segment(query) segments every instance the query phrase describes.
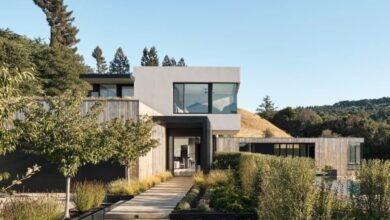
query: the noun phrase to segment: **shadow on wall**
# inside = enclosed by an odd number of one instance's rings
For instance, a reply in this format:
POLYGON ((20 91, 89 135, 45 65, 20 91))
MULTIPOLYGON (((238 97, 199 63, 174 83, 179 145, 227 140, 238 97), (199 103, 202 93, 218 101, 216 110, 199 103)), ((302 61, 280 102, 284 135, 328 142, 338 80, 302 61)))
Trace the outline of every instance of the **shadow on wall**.
MULTIPOLYGON (((65 188, 65 178, 60 173, 57 168, 48 162, 42 157, 36 155, 26 154, 20 151, 16 151, 0 157, 0 172, 7 172, 11 174, 11 178, 7 181, 1 182, 0 187, 4 185, 8 185, 13 178, 18 174, 20 175, 25 174, 27 167, 31 167, 32 165, 37 164, 41 166, 41 170, 36 174, 22 184, 13 188, 19 192, 64 192, 65 188)), ((95 165, 87 165, 80 168, 76 177, 72 179, 72 181, 95 180, 101 181, 106 183, 117 178, 124 178, 125 168, 116 163, 106 162, 95 165)))

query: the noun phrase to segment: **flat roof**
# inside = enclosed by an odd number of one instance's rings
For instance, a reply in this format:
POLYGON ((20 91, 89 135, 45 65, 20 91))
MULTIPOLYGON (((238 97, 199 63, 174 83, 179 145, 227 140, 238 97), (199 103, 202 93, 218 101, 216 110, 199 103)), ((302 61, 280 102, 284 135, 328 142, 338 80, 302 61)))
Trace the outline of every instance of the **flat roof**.
POLYGON ((99 73, 87 73, 85 74, 79 74, 79 78, 88 82, 91 84, 134 84, 134 77, 132 73, 128 74, 123 74, 99 73))

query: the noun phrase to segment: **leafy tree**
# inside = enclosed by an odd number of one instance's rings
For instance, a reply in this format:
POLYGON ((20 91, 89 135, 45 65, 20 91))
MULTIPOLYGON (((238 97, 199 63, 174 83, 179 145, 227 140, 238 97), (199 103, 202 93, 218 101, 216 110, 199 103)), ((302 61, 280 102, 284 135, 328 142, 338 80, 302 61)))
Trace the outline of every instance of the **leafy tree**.
POLYGON ((101 49, 98 45, 94 50, 92 54, 96 61, 96 66, 98 74, 99 73, 106 73, 108 69, 107 66, 106 62, 101 49))
POLYGON ((158 57, 156 48, 154 46, 149 49, 151 50, 149 50, 145 47, 143 51, 143 55, 141 59, 141 66, 159 66, 159 59, 158 57))
POLYGON ((107 141, 107 137, 104 136, 102 126, 98 123, 97 118, 101 111, 101 103, 97 103, 84 115, 80 114, 80 106, 83 98, 80 95, 67 92, 62 95, 55 97, 46 97, 44 102, 41 102, 26 108, 24 121, 18 121, 18 125, 24 130, 21 140, 25 143, 25 148, 28 152, 43 156, 51 163, 57 166, 60 172, 66 179, 66 195, 65 218, 69 218, 69 210, 70 188, 71 178, 77 174, 79 168, 84 165, 90 163, 95 164, 110 157, 109 151, 110 145, 107 141))
POLYGON ((264 118, 268 120, 272 118, 275 114, 276 108, 269 95, 266 95, 263 99, 263 103, 259 105, 259 106, 256 110, 258 115, 259 115, 264 118))
POLYGON ((274 137, 274 135, 271 129, 269 128, 268 128, 264 130, 263 133, 265 138, 269 138, 274 137))
POLYGON ((162 63, 162 66, 173 66, 172 62, 171 61, 171 60, 168 55, 165 55, 164 59, 162 63))
POLYGON ((45 15, 46 15, 46 19, 50 27, 50 47, 57 47, 61 46, 72 47, 80 41, 76 37, 79 30, 71 23, 74 21, 74 17, 72 17, 72 11, 67 11, 67 5, 64 4, 63 0, 33 0, 36 5, 41 8, 45 15))
POLYGON ((181 58, 177 64, 177 66, 186 67, 187 66, 185 62, 184 58, 181 58))
POLYGON ((151 138, 153 126, 153 122, 150 118, 145 116, 140 118, 139 120, 128 120, 124 121, 121 119, 115 119, 110 122, 105 134, 105 136, 108 136, 116 140, 116 144, 114 144, 113 153, 113 159, 117 160, 120 164, 126 167, 126 177, 128 181, 130 180, 129 169, 139 157, 144 156, 153 148, 157 146, 157 140, 151 138))
POLYGON ((116 52, 113 60, 110 64, 110 73, 113 74, 130 74, 130 67, 129 62, 127 57, 124 53, 121 47, 119 47, 116 52))

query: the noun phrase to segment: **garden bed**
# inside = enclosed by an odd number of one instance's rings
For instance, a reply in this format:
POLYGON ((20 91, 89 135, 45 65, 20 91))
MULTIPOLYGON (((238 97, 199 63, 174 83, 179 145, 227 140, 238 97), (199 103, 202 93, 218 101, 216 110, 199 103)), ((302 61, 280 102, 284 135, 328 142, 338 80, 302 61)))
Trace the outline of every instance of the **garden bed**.
POLYGON ((102 220, 104 219, 104 215, 105 213, 110 211, 114 208, 126 201, 127 200, 122 200, 112 204, 114 203, 102 203, 100 207, 98 208, 94 208, 86 212, 79 212, 78 210, 74 209, 70 210, 71 219, 74 220, 78 219, 89 220, 102 220))
POLYGON ((107 196, 106 194, 105 202, 108 203, 112 204, 122 200, 129 200, 135 197, 133 196, 135 195, 112 195, 108 194, 107 196))
POLYGON ((201 210, 174 210, 170 215, 170 219, 173 220, 217 220, 221 219, 226 220, 257 220, 258 218, 257 214, 253 212, 237 213, 233 213, 211 212, 205 212, 201 210))

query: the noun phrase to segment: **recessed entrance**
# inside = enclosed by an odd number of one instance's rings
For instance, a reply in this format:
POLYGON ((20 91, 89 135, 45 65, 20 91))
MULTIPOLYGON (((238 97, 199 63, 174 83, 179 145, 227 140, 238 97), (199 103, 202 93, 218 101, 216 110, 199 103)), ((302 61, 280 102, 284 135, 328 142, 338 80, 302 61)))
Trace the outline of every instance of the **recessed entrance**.
POLYGON ((195 172, 200 166, 200 148, 201 144, 200 137, 194 136, 192 137, 173 137, 173 149, 174 153, 173 162, 173 170, 175 176, 192 176, 195 172))

